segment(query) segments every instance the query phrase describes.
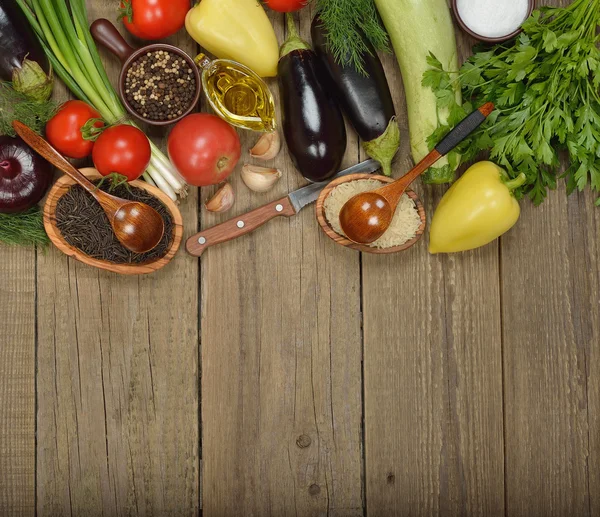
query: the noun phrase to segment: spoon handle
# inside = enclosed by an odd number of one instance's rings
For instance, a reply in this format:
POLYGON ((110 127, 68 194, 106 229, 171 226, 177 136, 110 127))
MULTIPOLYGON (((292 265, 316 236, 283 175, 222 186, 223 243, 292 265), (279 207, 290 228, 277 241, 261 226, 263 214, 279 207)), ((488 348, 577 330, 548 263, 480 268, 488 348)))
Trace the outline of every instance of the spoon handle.
POLYGON ((476 110, 471 113, 464 119, 420 162, 411 170, 395 182, 382 188, 390 205, 395 207, 408 186, 420 175, 463 141, 478 127, 482 124, 494 109, 494 103, 488 102, 476 110))
POLYGON ((480 126, 495 108, 493 103, 489 102, 471 113, 456 126, 454 128, 435 148, 441 156, 445 156, 468 137, 472 132, 480 126))
POLYGON ((67 174, 95 197, 97 197, 97 188, 44 139, 23 123, 15 120, 12 124, 15 131, 32 149, 57 168, 67 174))

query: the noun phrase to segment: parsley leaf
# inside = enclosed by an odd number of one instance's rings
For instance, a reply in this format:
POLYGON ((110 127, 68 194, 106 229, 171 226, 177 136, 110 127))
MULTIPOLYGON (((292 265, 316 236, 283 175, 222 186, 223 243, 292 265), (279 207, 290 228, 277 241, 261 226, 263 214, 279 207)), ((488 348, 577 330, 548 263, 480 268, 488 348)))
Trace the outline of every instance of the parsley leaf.
MULTIPOLYGON (((490 48, 476 48, 474 54, 461 68, 459 78, 464 98, 476 107, 492 100, 497 108, 488 118, 457 150, 465 161, 472 159, 482 152, 488 152, 513 178, 523 171, 527 177, 527 183, 516 192, 518 197, 528 195, 537 205, 546 198, 548 189, 555 189, 559 177, 565 177, 568 192, 588 188, 600 193, 600 54, 597 32, 600 22, 600 0, 575 0, 567 7, 544 7, 537 9, 523 25, 523 31, 515 41, 490 48), (566 149, 570 163, 564 174, 560 175, 558 151, 566 149)), ((462 107, 456 103, 450 76, 435 57, 430 55, 427 61, 431 68, 423 78, 423 85, 434 90, 439 105, 449 109, 448 123, 437 128, 427 141, 431 148, 471 111, 469 103, 462 107)))

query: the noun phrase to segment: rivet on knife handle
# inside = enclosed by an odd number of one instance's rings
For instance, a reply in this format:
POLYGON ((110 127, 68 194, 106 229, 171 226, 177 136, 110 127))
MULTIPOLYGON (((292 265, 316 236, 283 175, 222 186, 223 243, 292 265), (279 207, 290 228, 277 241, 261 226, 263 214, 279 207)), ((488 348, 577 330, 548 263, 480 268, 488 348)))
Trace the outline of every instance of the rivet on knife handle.
POLYGON ((247 234, 253 231, 272 219, 279 216, 285 216, 289 217, 296 214, 290 200, 286 197, 263 206, 247 213, 234 218, 198 233, 187 240, 186 245, 186 250, 192 255, 199 256, 210 246, 225 242, 247 234))

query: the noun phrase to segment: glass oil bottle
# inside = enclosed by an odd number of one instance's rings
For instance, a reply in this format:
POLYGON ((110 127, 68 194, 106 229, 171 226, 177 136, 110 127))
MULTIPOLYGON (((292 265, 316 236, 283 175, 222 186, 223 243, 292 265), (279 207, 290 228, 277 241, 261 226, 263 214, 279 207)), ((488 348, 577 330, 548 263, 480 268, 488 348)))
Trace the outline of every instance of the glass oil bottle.
POLYGON ((270 132, 276 130, 276 116, 274 99, 266 83, 255 73, 247 67, 237 62, 223 59, 211 61, 203 54, 199 54, 195 60, 197 64, 201 69, 202 83, 205 95, 214 111, 222 118, 232 125, 257 132, 270 132))

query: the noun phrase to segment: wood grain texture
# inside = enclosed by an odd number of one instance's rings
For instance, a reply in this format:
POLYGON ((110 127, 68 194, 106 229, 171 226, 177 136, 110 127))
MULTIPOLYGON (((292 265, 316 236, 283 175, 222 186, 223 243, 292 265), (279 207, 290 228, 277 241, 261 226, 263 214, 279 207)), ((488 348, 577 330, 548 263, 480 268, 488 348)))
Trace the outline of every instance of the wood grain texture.
MULTIPOLYGON (((588 193, 566 199, 562 185, 539 209, 524 201, 521 222, 499 242, 469 253, 429 257, 425 238, 401 255, 362 256, 334 243, 320 230, 311 207, 291 218, 279 218, 253 233, 208 250, 199 262, 180 252, 164 270, 147 277, 124 277, 86 267, 52 248, 36 257, 35 251, 0 247, 0 515, 58 515, 198 515, 200 505, 207 516, 365 515, 564 516, 600 516, 600 211, 588 193), (202 326, 202 454, 199 449, 199 308, 202 326), (36 328, 38 410, 35 414, 36 328)), ((204 229, 281 197, 303 184, 285 151, 269 164, 281 168, 285 175, 271 193, 250 193, 236 171, 231 179, 238 199, 230 214, 200 213, 204 229)), ((402 126, 402 151, 394 174, 410 169, 407 121, 401 78, 393 56, 383 58, 402 126)), ((186 238, 194 234, 199 220, 195 193, 182 206, 186 238)), ((415 186, 430 217, 444 188, 415 186)), ((115 17, 111 2, 87 0, 92 16, 115 17)), ((357 163, 361 154, 351 129, 345 165, 357 163)), ((183 32, 171 41, 193 53, 194 45, 183 32)), ((119 61, 104 53, 112 79, 118 76, 119 61)), ((308 37, 312 7, 302 15, 301 30, 308 37)), ((279 38, 283 40, 283 16, 272 14, 279 38)), ((246 150, 258 136, 240 131, 246 150)), ((466 56, 470 43, 459 31, 461 54, 466 56)), ((56 98, 66 98, 65 89, 59 85, 56 98)), ((213 188, 206 188, 201 197, 210 198, 213 188)), ((165 131, 153 129, 158 141, 165 131)))
MULTIPOLYGON (((600 277, 599 216, 590 194, 574 195, 566 199, 563 182, 538 209, 525 201, 520 224, 502 240, 502 260, 501 277, 503 308, 506 454, 506 509, 510 516, 539 516, 599 515, 599 413, 600 277)), ((539 2, 555 5, 569 5, 569 0, 539 2)))
MULTIPOLYGON (((429 256, 424 239, 405 253, 385 256, 363 256, 364 374, 367 514, 377 516, 404 515, 504 515, 503 431, 500 299, 498 280, 498 246, 494 244, 473 252, 450 256, 429 256)), ((398 66, 392 56, 385 56, 384 61, 403 135, 399 159, 394 168, 394 175, 398 176, 411 168, 405 101, 398 66)), ((438 187, 423 187, 416 181, 414 188, 420 196, 430 218, 444 189, 438 187)), ((470 45, 458 30, 460 53, 466 55, 470 45)))
MULTIPOLYGON (((38 330, 39 334, 37 496, 38 515, 197 515, 199 511, 198 332, 198 266, 180 252, 164 270, 147 277, 126 277, 94 269, 75 261, 53 249, 40 259, 38 274, 38 330)), ((195 232, 197 207, 194 194, 180 206, 187 231, 195 232)), ((115 18, 114 3, 88 0, 91 19, 101 16, 115 18)), ((113 56, 102 53, 110 76, 115 82, 120 64, 113 56)), ((172 42, 193 51, 195 47, 182 31, 172 42)))
POLYGON ((538 208, 525 203, 521 224, 502 241, 502 277, 503 316, 506 428, 507 511, 510 515, 581 516, 598 515, 598 493, 600 489, 598 472, 599 408, 598 360, 600 337, 600 249, 597 238, 600 226, 591 195, 575 195, 567 200, 562 187, 538 208))
MULTIPOLYGON (((362 515, 361 446, 361 398, 360 283, 358 255, 334 244, 319 230, 312 207, 291 218, 279 218, 251 234, 208 250, 202 257, 202 349, 203 511, 210 516, 250 515, 261 516, 362 515)), ((232 179, 237 198, 233 211, 237 214, 281 197, 304 184, 284 150, 273 163, 285 173, 274 190, 261 196, 247 190, 236 171, 232 179)), ((356 140, 350 130, 346 165, 355 163, 358 157, 356 140)), ((313 6, 303 12, 300 26, 303 37, 308 37, 313 6)), ((204 213, 203 224, 207 228, 230 217, 204 213)), ((279 38, 283 42, 283 16, 271 13, 279 38)), ((258 135, 240 132, 245 149, 254 145, 258 135)), ((269 81, 273 94, 277 93, 276 81, 269 81)))
POLYGON ((36 296, 35 275, 36 249, 19 249, 0 244, 0 516, 34 516, 35 506, 35 301, 36 296))

